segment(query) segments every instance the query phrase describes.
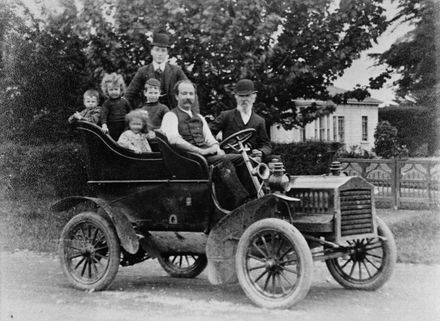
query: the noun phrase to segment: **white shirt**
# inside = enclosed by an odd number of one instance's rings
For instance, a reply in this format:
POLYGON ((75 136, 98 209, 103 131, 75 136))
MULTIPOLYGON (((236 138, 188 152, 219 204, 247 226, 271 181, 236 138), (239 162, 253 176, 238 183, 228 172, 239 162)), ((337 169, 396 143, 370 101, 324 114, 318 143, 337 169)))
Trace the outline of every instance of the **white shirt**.
POLYGON ((252 111, 248 113, 244 113, 243 111, 240 111, 240 113, 243 123, 246 125, 249 121, 252 114, 252 111))
POLYGON ((162 72, 165 70, 166 61, 162 62, 164 63, 159 64, 153 61, 152 64, 153 62, 153 67, 154 71, 155 71, 160 68, 162 72))
MULTIPOLYGON (((178 144, 182 142, 188 142, 182 138, 178 131, 178 119, 175 113, 170 111, 165 114, 163 118, 160 130, 165 133, 167 137, 170 144, 178 144)), ((211 146, 218 143, 216 139, 213 136, 206 121, 202 115, 197 114, 202 121, 203 127, 203 135, 205 139, 206 146, 211 146)), ((182 111, 186 113, 192 117, 192 112, 179 108, 182 111)))

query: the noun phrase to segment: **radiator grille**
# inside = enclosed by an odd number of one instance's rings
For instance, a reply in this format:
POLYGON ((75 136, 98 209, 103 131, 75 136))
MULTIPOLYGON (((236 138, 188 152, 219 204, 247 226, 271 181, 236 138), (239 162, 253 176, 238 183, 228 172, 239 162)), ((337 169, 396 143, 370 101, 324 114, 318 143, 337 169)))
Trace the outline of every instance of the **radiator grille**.
POLYGON ((341 237, 359 234, 369 233, 373 233, 373 224, 372 211, 371 194, 371 190, 349 190, 340 192, 341 218, 341 237))

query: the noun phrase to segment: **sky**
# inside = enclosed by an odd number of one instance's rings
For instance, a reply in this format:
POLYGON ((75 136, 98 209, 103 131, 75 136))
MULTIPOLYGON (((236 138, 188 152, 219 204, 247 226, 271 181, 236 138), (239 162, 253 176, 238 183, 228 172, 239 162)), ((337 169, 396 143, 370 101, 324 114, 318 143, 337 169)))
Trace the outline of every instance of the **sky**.
MULTIPOLYGON (((395 41, 403 36, 413 28, 408 24, 404 24, 400 25, 396 24, 387 29, 381 36, 376 44, 370 49, 362 53, 360 59, 356 60, 349 69, 345 71, 343 76, 335 81, 334 85, 344 89, 351 89, 358 84, 363 85, 368 85, 368 81, 370 77, 375 77, 385 70, 385 67, 374 66, 374 60, 366 56, 370 53, 381 53, 387 50, 395 41)), ((390 104, 395 97, 392 84, 393 80, 396 80, 397 76, 387 82, 381 90, 371 90, 371 96, 384 102, 384 106, 390 104)), ((386 14, 388 19, 392 18, 397 12, 397 3, 390 0, 384 0, 383 6, 386 10, 386 14)))
MULTIPOLYGON (((377 44, 374 44, 372 48, 363 52, 358 60, 354 61, 351 67, 345 71, 343 76, 335 81, 334 85, 341 88, 349 90, 356 86, 357 84, 364 85, 369 85, 369 77, 375 77, 385 70, 385 67, 374 66, 374 60, 366 56, 370 53, 381 53, 390 48, 391 44, 411 30, 411 27, 407 24, 400 25, 396 24, 387 29, 384 33, 378 40, 377 44)), ((371 96, 384 102, 383 105, 391 104, 395 96, 392 83, 396 78, 389 80, 381 90, 371 90, 371 96)), ((22 0, 29 8, 35 8, 35 4, 43 4, 50 8, 55 9, 58 0, 22 0)), ((386 10, 387 19, 390 19, 397 13, 397 1, 383 0, 383 6, 386 10)), ((335 0, 335 4, 337 4, 339 0, 335 0)))

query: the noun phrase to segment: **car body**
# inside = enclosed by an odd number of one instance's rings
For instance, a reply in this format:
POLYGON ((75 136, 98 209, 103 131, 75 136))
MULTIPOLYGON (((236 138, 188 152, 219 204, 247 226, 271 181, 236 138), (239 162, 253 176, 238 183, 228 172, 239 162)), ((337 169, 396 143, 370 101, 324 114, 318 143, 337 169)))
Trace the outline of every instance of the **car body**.
POLYGON ((154 257, 170 275, 176 277, 196 277, 208 265, 208 278, 213 285, 239 281, 244 292, 255 304, 268 308, 287 308, 304 299, 311 285, 314 260, 324 260, 334 278, 345 287, 372 290, 382 286, 391 275, 396 257, 395 245, 392 234, 383 222, 375 216, 373 186, 359 177, 335 176, 302 176, 290 177, 284 173, 282 164, 277 159, 268 166, 251 162, 244 148, 244 142, 252 136, 252 130, 245 130, 225 139, 222 144, 235 150, 242 155, 258 191, 258 197, 232 210, 225 210, 217 199, 217 190, 213 181, 213 167, 200 155, 181 151, 170 145, 163 133, 157 132, 155 140, 150 142, 153 153, 136 154, 119 146, 97 126, 88 122, 78 121, 72 125, 81 135, 88 153, 88 182, 96 193, 92 196, 72 196, 59 201, 52 208, 57 211, 71 210, 75 214, 62 231, 59 252, 64 273, 76 288, 88 290, 101 290, 109 287, 120 265, 131 265, 154 257))

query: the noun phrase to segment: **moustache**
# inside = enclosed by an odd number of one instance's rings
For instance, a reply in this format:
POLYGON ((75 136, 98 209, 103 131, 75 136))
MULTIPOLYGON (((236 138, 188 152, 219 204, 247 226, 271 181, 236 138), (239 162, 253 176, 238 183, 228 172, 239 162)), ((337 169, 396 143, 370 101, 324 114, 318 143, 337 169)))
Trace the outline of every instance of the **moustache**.
POLYGON ((194 100, 193 100, 189 98, 185 99, 183 101, 184 104, 189 103, 189 104, 193 104, 194 100))

